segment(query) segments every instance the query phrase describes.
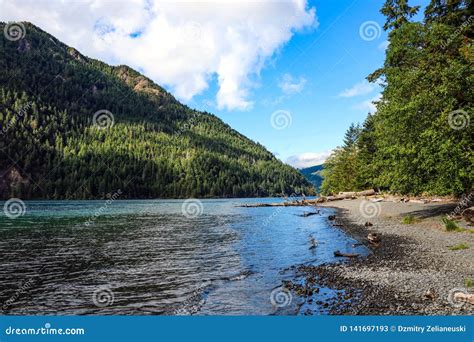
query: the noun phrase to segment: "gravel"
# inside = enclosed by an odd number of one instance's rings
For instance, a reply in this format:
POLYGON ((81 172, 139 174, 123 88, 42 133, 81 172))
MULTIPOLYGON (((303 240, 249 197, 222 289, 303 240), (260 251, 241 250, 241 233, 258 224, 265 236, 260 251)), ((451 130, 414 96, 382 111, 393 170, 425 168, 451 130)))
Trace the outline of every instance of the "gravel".
MULTIPOLYGON (((446 232, 440 219, 454 210, 456 203, 438 203, 424 204, 418 203, 372 202, 360 199, 333 202, 322 204, 337 209, 336 220, 331 221, 338 229, 342 229, 368 247, 372 252, 368 257, 349 260, 345 263, 316 266, 300 266, 299 270, 306 279, 306 286, 322 286, 331 288, 337 291, 344 291, 343 297, 350 300, 341 300, 337 298, 330 298, 330 314, 375 315, 474 315, 474 305, 454 301, 454 292, 474 293, 474 288, 466 287, 465 279, 474 279, 474 234, 468 231, 460 232, 446 232), (371 246, 366 239, 368 233, 377 233, 381 238, 380 246, 371 246), (417 222, 413 224, 401 224, 402 218, 407 215, 415 216, 417 222), (448 247, 466 243, 471 248, 454 251, 448 247)), ((463 221, 459 224, 469 230, 474 230, 463 221)))

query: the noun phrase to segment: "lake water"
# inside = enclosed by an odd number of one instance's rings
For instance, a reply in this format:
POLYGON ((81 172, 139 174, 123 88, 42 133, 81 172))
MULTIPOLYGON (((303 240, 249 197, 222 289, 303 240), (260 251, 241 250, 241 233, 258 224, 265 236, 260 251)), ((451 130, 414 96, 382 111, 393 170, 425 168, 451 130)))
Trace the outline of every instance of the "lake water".
POLYGON ((274 207, 242 208, 237 205, 259 202, 276 202, 282 199, 221 199, 196 202, 178 200, 52 201, 27 201, 25 215, 13 219, 0 214, 0 308, 3 314, 113 314, 136 315, 150 314, 247 315, 300 314, 302 300, 293 295, 284 306, 273 298, 283 281, 295 279, 296 265, 338 262, 332 254, 336 250, 366 254, 364 247, 353 247, 355 241, 328 223, 327 216, 335 213, 330 209, 322 207, 320 214, 304 217, 299 215, 318 210, 312 207, 274 207))

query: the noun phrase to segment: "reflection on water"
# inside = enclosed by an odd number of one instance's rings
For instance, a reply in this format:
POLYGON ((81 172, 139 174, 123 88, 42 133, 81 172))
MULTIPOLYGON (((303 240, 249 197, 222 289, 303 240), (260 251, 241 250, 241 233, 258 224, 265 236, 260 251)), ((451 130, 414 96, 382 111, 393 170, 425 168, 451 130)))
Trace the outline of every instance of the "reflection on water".
POLYGON ((123 314, 127 315, 156 314, 247 315, 298 314, 298 298, 282 309, 270 301, 270 293, 285 280, 294 278, 294 266, 300 264, 313 264, 336 261, 333 256, 334 250, 364 252, 363 247, 352 247, 354 241, 339 230, 328 225, 326 217, 334 212, 329 209, 321 209, 321 215, 298 216, 316 209, 299 207, 277 207, 241 208, 236 205, 253 202, 275 201, 279 199, 234 199, 230 200, 202 200, 202 208, 197 208, 200 215, 190 214, 183 215, 183 200, 153 200, 115 201, 106 207, 103 201, 26 201, 27 213, 15 220, 0 215, 0 304, 4 314, 123 314))

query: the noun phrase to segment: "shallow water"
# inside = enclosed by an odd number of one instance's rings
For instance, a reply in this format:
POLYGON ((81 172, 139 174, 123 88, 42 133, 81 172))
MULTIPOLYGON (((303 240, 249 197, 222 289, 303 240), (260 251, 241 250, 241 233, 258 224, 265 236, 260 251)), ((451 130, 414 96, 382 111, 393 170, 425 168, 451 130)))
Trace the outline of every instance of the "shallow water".
POLYGON ((236 205, 255 202, 274 202, 282 199, 201 200, 202 205, 176 200, 118 200, 110 202, 100 201, 26 201, 26 214, 15 219, 0 215, 0 303, 3 314, 121 314, 128 315, 153 314, 246 315, 299 314, 302 302, 294 295, 284 306, 275 301, 273 291, 282 285, 282 281, 295 279, 295 265, 341 262, 333 256, 333 251, 367 253, 363 246, 353 247, 355 241, 328 223, 327 216, 335 213, 330 209, 322 208, 320 215, 301 217, 304 212, 317 211, 308 207, 275 207, 241 208, 236 205), (317 247, 311 249, 313 237, 317 242, 317 247))

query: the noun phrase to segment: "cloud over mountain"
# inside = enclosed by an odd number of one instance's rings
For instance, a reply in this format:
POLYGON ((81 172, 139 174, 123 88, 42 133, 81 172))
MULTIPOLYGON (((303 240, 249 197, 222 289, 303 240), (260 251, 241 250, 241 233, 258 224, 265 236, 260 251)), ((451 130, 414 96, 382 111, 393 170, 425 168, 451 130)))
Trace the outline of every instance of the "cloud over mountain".
POLYGON ((317 26, 316 8, 309 8, 305 0, 281 1, 225 1, 203 2, 130 0, 126 1, 115 1, 97 0, 64 2, 59 0, 43 1, 30 0, 14 1, 0 0, 0 21, 30 21, 40 26, 66 43, 75 47, 92 57, 105 60, 110 63, 131 65, 160 84, 166 85, 180 100, 188 100, 207 89, 212 79, 217 80, 216 104, 218 108, 245 110, 251 108, 253 104, 250 93, 255 81, 266 62, 274 56, 283 45, 291 39, 295 32, 317 26))

